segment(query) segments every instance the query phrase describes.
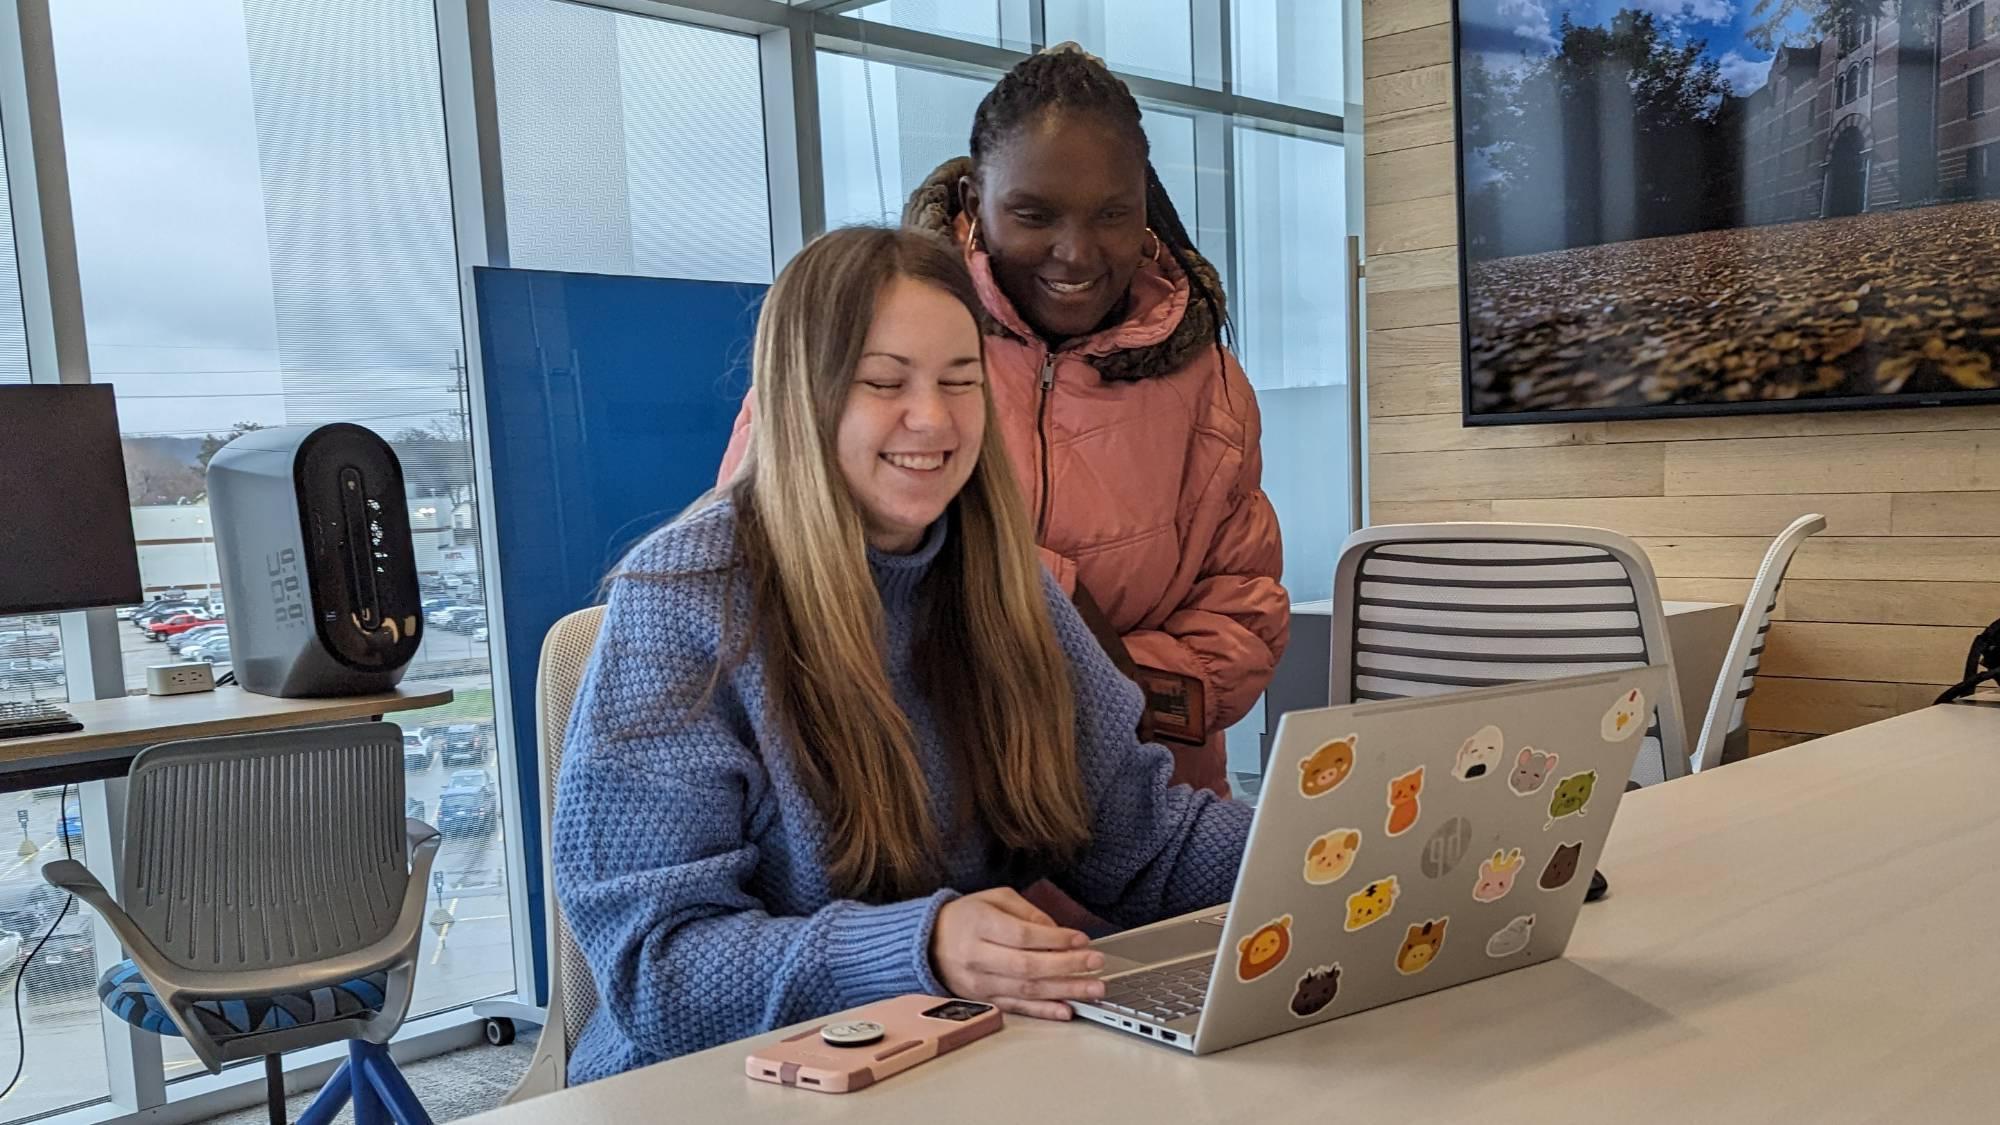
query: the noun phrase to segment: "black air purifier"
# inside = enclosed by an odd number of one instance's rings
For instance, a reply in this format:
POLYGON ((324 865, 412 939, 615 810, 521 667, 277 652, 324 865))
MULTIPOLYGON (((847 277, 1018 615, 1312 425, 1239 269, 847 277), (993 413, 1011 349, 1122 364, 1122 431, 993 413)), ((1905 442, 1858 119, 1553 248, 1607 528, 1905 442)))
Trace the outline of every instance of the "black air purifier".
POLYGON ((208 491, 236 679, 248 691, 279 697, 324 697, 381 692, 395 687, 421 642, 423 619, 401 466, 388 443, 367 428, 345 423, 249 431, 214 455, 208 470, 208 491))

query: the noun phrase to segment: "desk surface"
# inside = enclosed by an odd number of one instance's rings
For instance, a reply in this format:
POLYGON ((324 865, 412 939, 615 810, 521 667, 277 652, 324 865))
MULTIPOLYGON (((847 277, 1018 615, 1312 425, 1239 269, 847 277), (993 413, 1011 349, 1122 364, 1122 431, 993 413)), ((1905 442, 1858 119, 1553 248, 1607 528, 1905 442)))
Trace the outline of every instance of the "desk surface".
POLYGON ((742 1074, 745 1045, 732 1045, 490 1113, 481 1125, 584 1121, 1018 1122, 1022 1121, 1435 1122, 1472 1120, 1570 1122, 1991 1120, 2000 1087, 2000 974, 1991 973, 1993 933, 2000 930, 2000 825, 1991 796, 2000 790, 2000 709, 1960 706, 1929 709, 1628 795, 1602 860, 1613 894, 1584 910, 1566 958, 1198 1059, 1093 1025, 1012 1020, 1002 1033, 855 1095, 822 1095, 748 1081, 742 1074))
POLYGON ((63 706, 85 727, 81 731, 0 740, 0 773, 130 756, 145 745, 177 739, 256 732, 315 724, 353 721, 379 715, 440 705, 453 699, 451 688, 413 681, 391 692, 338 698, 283 699, 250 693, 234 686, 179 696, 130 696, 113 699, 69 702, 63 706))

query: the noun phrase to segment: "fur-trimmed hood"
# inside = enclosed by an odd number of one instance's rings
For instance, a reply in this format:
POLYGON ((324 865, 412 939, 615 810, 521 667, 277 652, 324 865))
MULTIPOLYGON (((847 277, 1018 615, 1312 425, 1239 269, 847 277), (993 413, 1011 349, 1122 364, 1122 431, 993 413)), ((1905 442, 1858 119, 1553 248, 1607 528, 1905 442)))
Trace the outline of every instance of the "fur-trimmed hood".
MULTIPOLYGON (((1205 349, 1216 346, 1216 316, 1204 302, 1191 299, 1192 291, 1185 275, 1171 256, 1162 254, 1156 262, 1144 262, 1133 283, 1134 304, 1121 323, 1065 348, 1086 354, 1105 380, 1132 380, 1162 377, 1181 369, 1205 349)), ((903 225, 951 239, 963 248, 986 307, 981 327, 986 333, 1036 342, 1035 335, 996 284, 984 249, 967 245, 968 216, 964 214, 958 191, 959 180, 973 171, 970 158, 960 157, 943 163, 911 194, 903 214, 903 225)), ((1219 275, 1205 258, 1190 248, 1190 265, 1220 302, 1224 299, 1219 275)))

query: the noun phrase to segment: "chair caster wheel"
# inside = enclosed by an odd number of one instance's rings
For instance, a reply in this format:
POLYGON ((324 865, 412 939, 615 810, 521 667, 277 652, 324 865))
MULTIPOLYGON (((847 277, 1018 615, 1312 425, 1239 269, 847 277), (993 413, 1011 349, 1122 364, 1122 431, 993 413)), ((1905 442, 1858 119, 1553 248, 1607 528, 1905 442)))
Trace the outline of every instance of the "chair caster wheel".
POLYGON ((516 1025, 512 1019, 503 1017, 495 1017, 484 1020, 483 1031, 485 1041, 496 1048, 512 1044, 516 1038, 516 1025))

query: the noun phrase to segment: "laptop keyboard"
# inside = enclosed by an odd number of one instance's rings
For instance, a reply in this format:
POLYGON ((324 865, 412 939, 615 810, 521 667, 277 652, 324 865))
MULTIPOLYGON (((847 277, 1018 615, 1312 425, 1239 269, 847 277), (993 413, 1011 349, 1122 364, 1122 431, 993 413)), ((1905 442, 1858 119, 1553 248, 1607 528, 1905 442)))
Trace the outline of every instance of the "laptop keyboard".
POLYGON ((1107 982, 1107 994, 1098 1006, 1159 1022, 1166 1022, 1197 1014, 1203 1006, 1213 964, 1212 959, 1205 958, 1183 964, 1138 972, 1107 982))

